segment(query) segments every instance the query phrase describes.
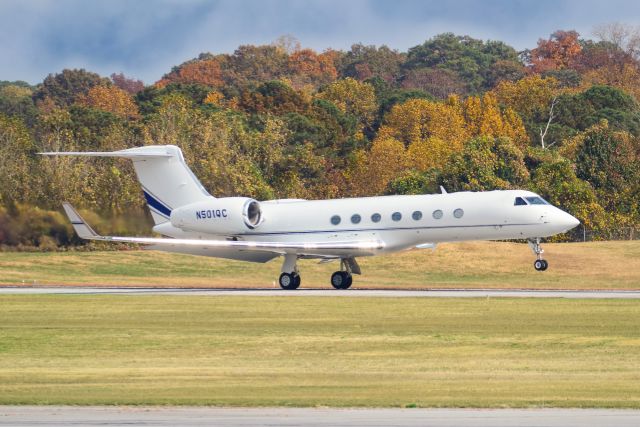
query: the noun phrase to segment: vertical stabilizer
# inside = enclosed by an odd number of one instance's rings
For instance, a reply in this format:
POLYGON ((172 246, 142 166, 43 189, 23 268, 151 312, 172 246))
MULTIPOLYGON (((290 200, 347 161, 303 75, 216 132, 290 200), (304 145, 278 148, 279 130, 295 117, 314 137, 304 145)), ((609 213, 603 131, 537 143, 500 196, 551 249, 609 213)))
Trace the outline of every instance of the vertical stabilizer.
POLYGON ((186 164, 181 151, 177 146, 166 145, 164 146, 146 146, 111 152, 62 152, 40 153, 44 155, 69 155, 95 157, 119 157, 131 159, 155 224, 161 224, 168 221, 172 210, 178 207, 213 197, 205 189, 186 164))

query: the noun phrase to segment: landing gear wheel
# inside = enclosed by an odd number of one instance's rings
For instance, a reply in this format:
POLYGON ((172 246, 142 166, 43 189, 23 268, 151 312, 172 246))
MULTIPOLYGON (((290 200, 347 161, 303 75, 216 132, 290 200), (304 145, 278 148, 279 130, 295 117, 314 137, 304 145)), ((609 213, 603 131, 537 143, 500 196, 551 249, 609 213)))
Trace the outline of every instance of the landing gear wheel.
POLYGON ((343 289, 349 289, 353 282, 353 278, 351 274, 347 272, 346 274, 347 276, 347 280, 344 286, 343 285, 343 289))
POLYGON ((541 261, 542 261, 544 265, 543 268, 542 272, 543 271, 547 270, 548 266, 548 262, 546 260, 542 259, 541 261))
POLYGON ((546 260, 542 259, 539 259, 534 262, 534 268, 538 271, 545 271, 548 267, 548 263, 546 260))
POLYGON ((332 274, 331 278, 331 282, 332 286, 336 289, 348 289, 351 285, 353 281, 351 274, 345 271, 337 271, 332 274))
POLYGON ((282 289, 289 290, 295 290, 300 286, 301 282, 301 278, 299 274, 295 273, 282 273, 279 278, 279 283, 282 289))

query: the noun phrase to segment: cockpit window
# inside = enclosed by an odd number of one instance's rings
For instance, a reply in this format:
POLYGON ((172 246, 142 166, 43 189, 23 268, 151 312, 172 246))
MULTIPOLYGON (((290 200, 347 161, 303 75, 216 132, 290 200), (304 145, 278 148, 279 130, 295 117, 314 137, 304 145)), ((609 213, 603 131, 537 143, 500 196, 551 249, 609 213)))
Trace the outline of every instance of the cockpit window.
POLYGON ((520 206, 527 205, 526 201, 521 197, 516 197, 515 199, 514 206, 520 206))
POLYGON ((526 199, 530 204, 535 205, 544 205, 548 204, 545 200, 540 197, 536 197, 526 197, 526 199))

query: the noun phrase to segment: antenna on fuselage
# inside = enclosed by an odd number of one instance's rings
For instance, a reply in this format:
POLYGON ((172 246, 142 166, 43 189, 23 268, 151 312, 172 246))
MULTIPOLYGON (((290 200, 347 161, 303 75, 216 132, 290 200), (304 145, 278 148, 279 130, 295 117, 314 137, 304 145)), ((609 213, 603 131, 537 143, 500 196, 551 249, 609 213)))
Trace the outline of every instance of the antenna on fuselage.
POLYGON ((442 194, 448 194, 445 188, 441 185, 440 188, 442 194))

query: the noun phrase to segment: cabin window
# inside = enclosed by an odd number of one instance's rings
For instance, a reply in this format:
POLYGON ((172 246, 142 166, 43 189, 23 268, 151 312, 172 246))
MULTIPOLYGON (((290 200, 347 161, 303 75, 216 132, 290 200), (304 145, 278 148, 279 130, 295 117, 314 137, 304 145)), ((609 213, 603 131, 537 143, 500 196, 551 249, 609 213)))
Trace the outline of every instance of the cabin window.
POLYGON ((355 214, 351 216, 351 221, 353 224, 357 224, 361 222, 361 216, 359 214, 355 214))
POLYGON ((457 208, 459 209, 455 209, 453 213, 454 217, 459 219, 460 217, 461 219, 464 214, 464 213, 463 209, 457 208))
POLYGON ((544 205, 548 204, 545 200, 540 197, 535 196, 537 197, 526 197, 526 200, 532 205, 544 205))
POLYGON ((432 215, 434 219, 441 219, 443 217, 443 213, 442 210, 435 210, 432 215))
POLYGON ((373 213, 371 217, 371 221, 375 223, 380 222, 381 218, 381 215, 378 213, 373 213))
POLYGON ((341 220, 341 217, 339 215, 335 215, 331 217, 331 222, 333 225, 337 225, 340 224, 341 220))
POLYGON ((421 211, 414 211, 412 214, 412 216, 413 220, 418 221, 423 218, 422 217, 423 215, 421 211))
POLYGON ((516 197, 514 204, 514 206, 520 206, 527 205, 526 201, 521 197, 516 197))
POLYGON ((392 215, 392 220, 398 222, 396 221, 400 221, 402 217, 402 214, 399 212, 394 212, 392 215))

